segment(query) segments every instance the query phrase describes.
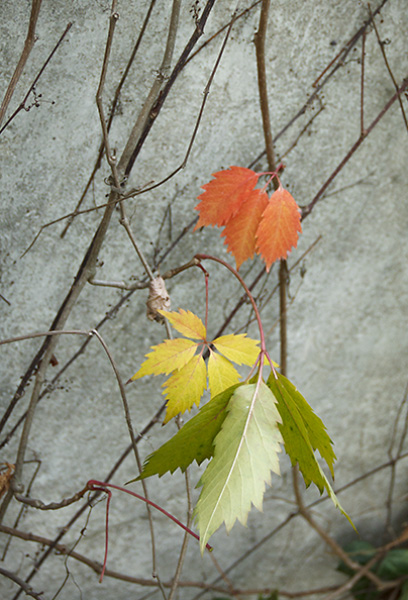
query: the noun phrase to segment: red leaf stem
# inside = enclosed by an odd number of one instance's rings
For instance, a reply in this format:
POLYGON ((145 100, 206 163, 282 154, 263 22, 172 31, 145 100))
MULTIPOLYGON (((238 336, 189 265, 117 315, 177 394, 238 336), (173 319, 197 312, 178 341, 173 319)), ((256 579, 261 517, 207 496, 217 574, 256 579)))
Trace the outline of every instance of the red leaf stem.
MULTIPOLYGON (((106 530, 105 553, 105 557, 103 567, 100 578, 100 583, 102 581, 106 566, 108 547, 108 514, 112 493, 109 488, 115 489, 126 493, 137 498, 138 499, 143 501, 164 514, 192 536, 199 541, 199 536, 175 517, 154 502, 144 497, 137 493, 123 487, 117 485, 96 480, 88 480, 87 485, 88 489, 94 491, 102 491, 108 494, 106 518, 106 530)), ((206 547, 208 551, 212 551, 213 549, 211 545, 207 543, 206 547)))

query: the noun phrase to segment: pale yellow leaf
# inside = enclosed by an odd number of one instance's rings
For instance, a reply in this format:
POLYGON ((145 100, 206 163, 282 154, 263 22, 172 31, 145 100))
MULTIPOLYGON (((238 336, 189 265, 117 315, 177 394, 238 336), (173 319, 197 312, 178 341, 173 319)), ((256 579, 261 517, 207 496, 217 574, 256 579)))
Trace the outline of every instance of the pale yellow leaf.
POLYGON ((279 465, 278 456, 282 439, 278 426, 281 418, 275 404, 276 400, 268 387, 262 381, 259 386, 255 384, 246 384, 237 388, 228 404, 226 417, 214 441, 214 457, 210 462, 199 483, 203 488, 195 510, 195 516, 200 534, 200 545, 202 553, 210 537, 224 521, 228 533, 237 519, 245 526, 252 503, 258 510, 262 510, 262 503, 266 485, 271 483, 271 470, 279 475, 279 465))

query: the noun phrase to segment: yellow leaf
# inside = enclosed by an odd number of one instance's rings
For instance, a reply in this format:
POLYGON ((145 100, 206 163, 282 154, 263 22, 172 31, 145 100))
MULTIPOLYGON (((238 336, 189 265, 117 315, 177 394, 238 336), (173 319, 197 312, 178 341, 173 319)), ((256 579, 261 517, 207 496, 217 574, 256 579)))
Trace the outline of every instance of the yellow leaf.
POLYGON ((178 414, 190 410, 195 403, 198 406, 202 395, 207 386, 206 365, 201 355, 197 355, 192 358, 184 367, 174 373, 163 385, 165 389, 163 393, 165 393, 168 400, 166 414, 164 421, 165 424, 172 418, 178 414))
POLYGON ((251 366, 255 363, 259 355, 260 351, 258 347, 259 342, 250 338, 246 338, 246 334, 229 334, 215 339, 212 343, 218 351, 230 360, 239 364, 245 364, 251 366))
POLYGON ((240 378, 239 374, 229 360, 222 356, 210 350, 210 354, 208 362, 208 370, 209 386, 212 398, 239 382, 240 378))
POLYGON ((165 340, 161 344, 152 347, 154 350, 146 355, 146 359, 142 364, 140 368, 137 372, 131 379, 131 381, 138 379, 146 375, 168 374, 175 370, 180 369, 190 361, 194 355, 198 344, 185 338, 177 338, 172 340, 165 340))
POLYGON ((167 318, 174 328, 188 338, 205 340, 206 336, 206 329, 200 318, 192 312, 181 309, 177 312, 175 311, 171 312, 162 310, 157 311, 166 318, 167 318))

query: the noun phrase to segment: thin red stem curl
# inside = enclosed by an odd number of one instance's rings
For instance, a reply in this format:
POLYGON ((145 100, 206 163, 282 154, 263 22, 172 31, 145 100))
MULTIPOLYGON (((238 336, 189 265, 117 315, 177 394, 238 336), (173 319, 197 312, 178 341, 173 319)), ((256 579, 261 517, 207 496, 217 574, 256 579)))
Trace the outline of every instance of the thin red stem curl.
MULTIPOLYGON (((106 527, 105 550, 105 555, 103 567, 100 578, 100 582, 102 582, 103 577, 106 567, 108 548, 108 514, 112 493, 109 488, 115 489, 124 492, 141 500, 164 514, 192 536, 199 541, 199 536, 175 517, 154 502, 144 497, 137 493, 123 487, 117 485, 96 480, 90 480, 86 483, 89 490, 106 492, 108 496, 106 511, 106 527)), ((213 549, 211 545, 207 543, 206 546, 207 550, 211 552, 213 549)))
POLYGON ((217 262, 225 267, 237 278, 241 285, 244 289, 251 303, 254 310, 257 321, 260 334, 261 352, 266 353, 265 337, 259 311, 254 299, 249 289, 242 278, 236 270, 224 260, 214 256, 206 254, 196 254, 194 258, 198 260, 211 260, 217 262))

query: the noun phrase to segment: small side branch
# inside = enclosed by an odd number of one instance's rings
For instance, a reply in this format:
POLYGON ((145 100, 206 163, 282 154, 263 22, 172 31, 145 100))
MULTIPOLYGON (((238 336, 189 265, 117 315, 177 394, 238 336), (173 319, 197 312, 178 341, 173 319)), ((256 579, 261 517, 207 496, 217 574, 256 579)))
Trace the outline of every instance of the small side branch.
POLYGON ((35 31, 42 1, 43 0, 32 0, 31 12, 28 31, 23 50, 18 63, 11 79, 0 108, 0 124, 1 124, 16 87, 32 49, 36 40, 35 31))
MULTIPOLYGON (((61 45, 72 25, 71 21, 66 27, 63 33, 56 44, 44 63, 40 70, 34 79, 22 101, 17 108, 8 119, 0 130, 0 134, 6 129, 11 122, 17 115, 17 114, 23 110, 28 110, 26 104, 30 95, 33 91, 37 83, 48 65, 56 52, 61 45)), ((0 121, 1 124, 1 118, 0 121)))
POLYGON ((408 122, 407 118, 402 101, 401 97, 401 93, 398 91, 399 87, 396 80, 394 76, 386 55, 385 49, 385 45, 381 40, 377 26, 375 22, 374 16, 372 12, 370 4, 368 4, 371 22, 373 26, 380 49, 387 69, 394 86, 398 94, 398 101, 400 106, 401 112, 405 127, 408 132, 408 122))
POLYGON ((365 131, 365 135, 359 137, 359 138, 353 145, 349 151, 319 190, 311 202, 302 208, 302 219, 305 219, 312 211, 317 202, 321 199, 326 190, 357 150, 366 138, 372 131, 388 111, 395 102, 395 101, 399 99, 401 94, 405 92, 408 88, 408 76, 403 82, 394 95, 390 99, 365 131))
POLYGON ((38 499, 31 498, 17 494, 15 496, 16 500, 24 504, 40 510, 57 510, 63 508, 72 504, 80 500, 89 490, 88 486, 85 486, 84 488, 69 498, 63 500, 59 502, 54 502, 47 504, 38 499))
POLYGON ((11 580, 18 585, 25 594, 29 596, 38 600, 43 600, 42 595, 43 597, 43 592, 35 592, 32 587, 14 573, 1 567, 0 568, 0 574, 6 577, 11 580))
MULTIPOLYGON (((257 65, 258 79, 259 95, 261 110, 265 142, 268 165, 268 169, 273 172, 276 170, 276 160, 273 146, 273 142, 268 101, 266 74, 265 61, 265 43, 270 0, 262 0, 261 12, 260 16, 259 27, 255 37, 255 42, 257 65)), ((276 190, 279 185, 275 177, 273 181, 276 190)))

